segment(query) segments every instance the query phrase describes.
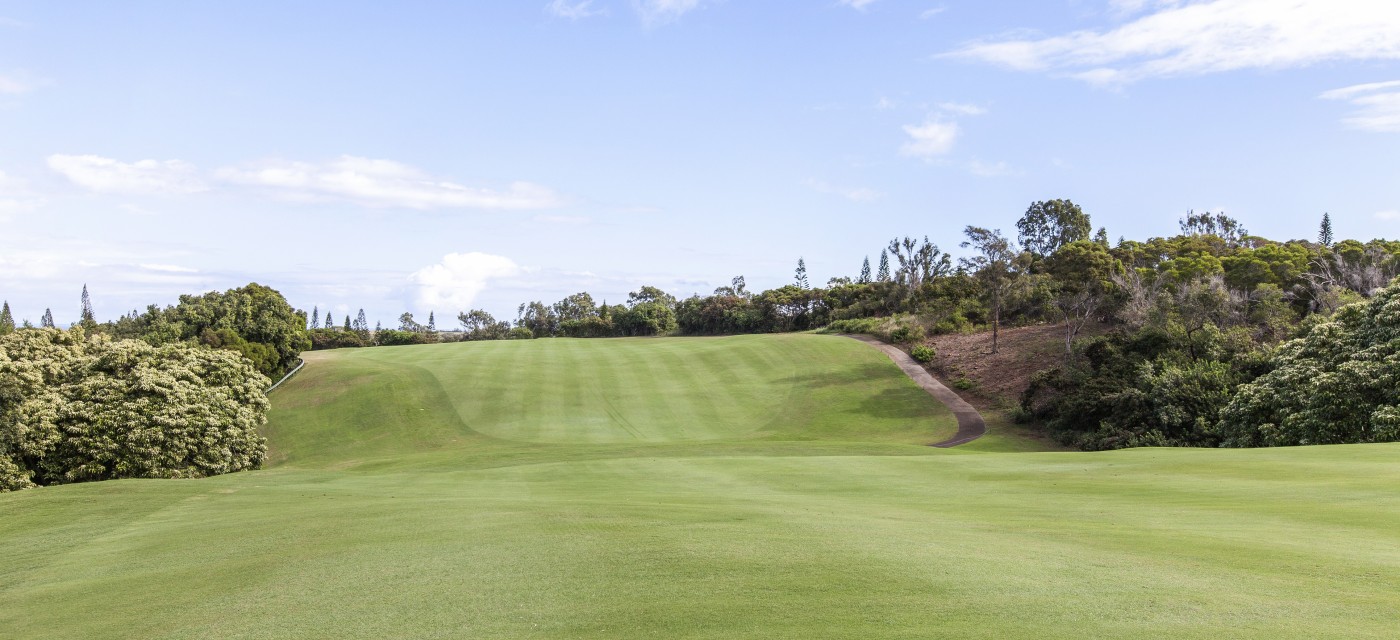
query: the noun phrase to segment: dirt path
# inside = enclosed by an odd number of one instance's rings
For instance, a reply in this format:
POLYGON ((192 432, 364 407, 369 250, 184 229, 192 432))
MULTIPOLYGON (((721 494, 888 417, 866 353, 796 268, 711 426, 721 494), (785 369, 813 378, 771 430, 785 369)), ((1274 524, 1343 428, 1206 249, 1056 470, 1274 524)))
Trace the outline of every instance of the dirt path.
POLYGON ((958 431, 949 439, 929 445, 934 447, 947 448, 957 446, 975 440, 986 433, 986 426, 983 418, 976 409, 936 379, 922 366, 900 349, 869 336, 847 334, 848 337, 864 342, 882 351, 889 357, 918 385, 953 411, 958 421, 958 431))

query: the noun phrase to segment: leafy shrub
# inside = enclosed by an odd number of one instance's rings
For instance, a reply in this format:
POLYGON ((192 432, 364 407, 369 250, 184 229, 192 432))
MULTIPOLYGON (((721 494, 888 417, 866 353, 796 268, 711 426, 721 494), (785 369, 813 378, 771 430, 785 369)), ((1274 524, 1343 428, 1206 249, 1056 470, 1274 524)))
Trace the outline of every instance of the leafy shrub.
POLYGON ((965 376, 962 376, 953 381, 952 386, 959 390, 968 390, 973 389, 976 385, 975 381, 965 376))
POLYGON ((414 331, 392 330, 386 329, 375 332, 374 336, 376 343, 382 346, 394 346, 420 344, 429 344, 438 342, 437 337, 434 333, 414 331))
POLYGON ((81 328, 21 330, 0 339, 0 491, 43 485, 121 478, 200 477, 259 467, 266 453, 265 441, 257 432, 268 406, 264 390, 271 382, 236 352, 183 343, 152 346, 137 340, 112 341, 103 336, 87 336, 81 328))
POLYGON ((906 324, 896 327, 889 335, 889 340, 893 342, 903 344, 917 342, 921 340, 925 337, 925 332, 922 326, 914 324, 906 324))
POLYGON ((534 339, 535 337, 534 333, 527 327, 514 327, 507 332, 507 339, 517 340, 522 339, 534 339))
POLYGON ((936 354, 934 348, 927 345, 920 344, 913 347, 911 351, 911 356, 917 361, 921 363, 926 363, 932 361, 936 354))

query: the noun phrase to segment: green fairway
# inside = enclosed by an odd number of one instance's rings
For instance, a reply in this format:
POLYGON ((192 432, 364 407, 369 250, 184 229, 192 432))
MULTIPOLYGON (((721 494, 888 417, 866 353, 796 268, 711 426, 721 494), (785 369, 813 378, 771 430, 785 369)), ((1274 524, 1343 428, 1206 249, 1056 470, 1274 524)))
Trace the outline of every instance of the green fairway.
MULTIPOLYGON (((1098 453, 1002 453, 926 447, 956 431, 955 420, 874 348, 837 336, 781 335, 704 339, 543 340, 379 348, 310 353, 305 370, 272 395, 269 469, 194 481, 131 480, 44 488, 0 495, 0 638, 1394 638, 1400 625, 1400 445, 1365 445, 1259 450, 1145 449, 1098 453)), ((1026 444, 996 430, 993 449, 1016 449, 1026 444)))

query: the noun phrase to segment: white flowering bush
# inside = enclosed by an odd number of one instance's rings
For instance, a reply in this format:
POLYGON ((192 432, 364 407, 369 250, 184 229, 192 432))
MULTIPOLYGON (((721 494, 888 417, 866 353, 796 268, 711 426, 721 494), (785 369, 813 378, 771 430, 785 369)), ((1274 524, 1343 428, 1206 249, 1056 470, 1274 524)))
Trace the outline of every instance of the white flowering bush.
POLYGON ((267 445, 256 429, 265 422, 267 378, 236 352, 180 343, 154 347, 136 340, 112 341, 102 336, 86 336, 80 327, 64 331, 54 329, 22 330, 0 338, 0 491, 21 489, 29 486, 121 478, 167 478, 200 477, 259 467, 265 456, 267 445))

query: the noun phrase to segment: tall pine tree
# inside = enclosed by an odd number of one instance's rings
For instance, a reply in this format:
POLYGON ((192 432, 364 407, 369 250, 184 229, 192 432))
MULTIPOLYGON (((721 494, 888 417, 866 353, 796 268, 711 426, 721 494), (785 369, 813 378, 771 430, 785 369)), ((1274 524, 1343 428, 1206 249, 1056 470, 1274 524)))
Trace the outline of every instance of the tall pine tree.
POLYGON ((1318 243, 1324 247, 1331 248, 1334 243, 1334 237, 1329 213, 1324 213, 1320 226, 1318 238, 1318 243))
POLYGON ((309 328, 314 329, 319 328, 319 323, 320 319, 318 307, 313 306, 313 313, 310 320, 310 324, 309 328))
POLYGON ((0 335, 8 334, 15 330, 15 325, 11 311, 7 301, 3 301, 3 306, 0 306, 0 335))
POLYGON ((861 284, 866 284, 871 282, 871 268, 869 259, 867 255, 864 259, 860 274, 857 282, 861 284))
POLYGON ((799 288, 804 290, 809 289, 809 283, 807 274, 807 270, 804 259, 800 256, 795 273, 795 280, 796 284, 799 288))
POLYGON ((95 316, 86 284, 84 284, 81 295, 81 306, 79 324, 85 329, 91 330, 96 327, 96 323, 95 316))
POLYGON ((429 332, 436 332, 435 323, 435 319, 434 312, 430 310, 430 314, 428 319, 427 330, 429 332))
POLYGON ((324 317, 324 322, 323 327, 327 329, 331 329, 335 328, 333 319, 333 315, 328 311, 324 317))
POLYGON ((54 328, 55 326, 54 320, 52 314, 51 309, 46 308, 44 313, 41 317, 41 327, 48 328, 54 328))
POLYGON ((365 312, 362 307, 359 311, 353 326, 355 331, 363 335, 368 335, 369 329, 365 312))
POLYGON ((891 278, 890 268, 887 250, 882 249, 876 279, 881 282, 888 282, 891 278))
POLYGON ((351 316, 347 313, 344 321, 343 330, 347 332, 351 331, 352 327, 351 326, 351 316))

